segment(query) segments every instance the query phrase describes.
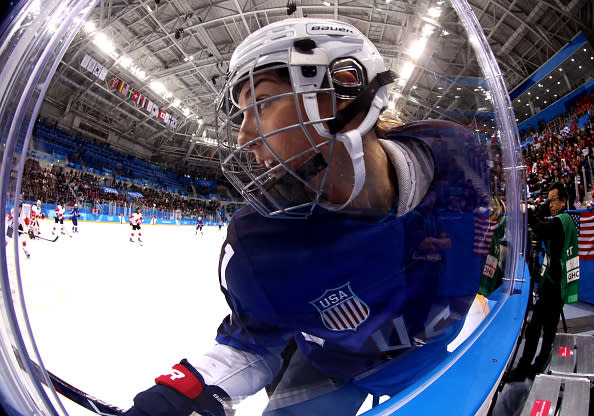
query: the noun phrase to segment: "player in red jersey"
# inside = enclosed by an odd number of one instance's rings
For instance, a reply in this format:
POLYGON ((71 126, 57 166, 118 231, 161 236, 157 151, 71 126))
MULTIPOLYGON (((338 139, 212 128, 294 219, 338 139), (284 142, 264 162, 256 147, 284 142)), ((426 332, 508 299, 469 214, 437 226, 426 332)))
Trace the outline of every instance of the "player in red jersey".
POLYGON ((130 242, 134 242, 135 232, 136 231, 138 231, 138 242, 142 244, 141 235, 141 226, 143 218, 139 208, 136 208, 135 212, 131 214, 130 219, 130 224, 132 228, 130 240, 130 242))

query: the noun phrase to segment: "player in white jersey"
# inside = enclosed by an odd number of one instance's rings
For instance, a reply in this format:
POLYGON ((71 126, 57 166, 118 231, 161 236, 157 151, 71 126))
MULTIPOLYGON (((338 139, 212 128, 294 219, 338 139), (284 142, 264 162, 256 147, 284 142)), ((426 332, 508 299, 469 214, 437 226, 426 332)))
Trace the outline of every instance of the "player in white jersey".
POLYGON ((60 231, 62 235, 66 234, 65 229, 63 224, 64 218, 65 209, 64 208, 60 202, 57 203, 55 210, 54 225, 52 233, 52 235, 55 235, 58 224, 60 224, 60 231))
POLYGON ((36 204, 31 206, 31 210, 29 215, 30 223, 30 228, 35 235, 41 235, 40 228, 40 224, 39 220, 44 217, 41 208, 42 203, 39 199, 36 204))
MULTIPOLYGON (((28 234, 28 227, 29 219, 22 209, 22 203, 20 203, 18 211, 19 215, 18 220, 18 234, 28 234)), ((13 231, 13 226, 12 222, 14 218, 15 214, 14 208, 12 208, 9 214, 8 221, 8 227, 6 235, 9 237, 12 237, 13 231)), ((22 247, 25 254, 28 259, 30 255, 26 248, 26 239, 23 235, 22 242, 22 247)))
POLYGON ((139 208, 136 208, 135 212, 131 214, 130 219, 130 224, 132 229, 131 233, 130 242, 134 242, 135 232, 136 230, 138 233, 138 242, 142 244, 141 235, 141 226, 143 218, 139 208))

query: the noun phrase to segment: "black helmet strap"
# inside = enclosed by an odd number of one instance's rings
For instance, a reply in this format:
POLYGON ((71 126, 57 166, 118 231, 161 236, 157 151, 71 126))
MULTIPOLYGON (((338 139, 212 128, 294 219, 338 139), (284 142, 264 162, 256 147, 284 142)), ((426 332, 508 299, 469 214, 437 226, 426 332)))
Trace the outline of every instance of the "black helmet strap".
POLYGON ((396 74, 390 70, 378 73, 370 83, 366 86, 364 88, 361 93, 344 108, 336 113, 336 117, 328 122, 329 131, 332 135, 339 131, 359 113, 368 111, 375 96, 378 90, 383 86, 393 82, 396 78, 396 74))

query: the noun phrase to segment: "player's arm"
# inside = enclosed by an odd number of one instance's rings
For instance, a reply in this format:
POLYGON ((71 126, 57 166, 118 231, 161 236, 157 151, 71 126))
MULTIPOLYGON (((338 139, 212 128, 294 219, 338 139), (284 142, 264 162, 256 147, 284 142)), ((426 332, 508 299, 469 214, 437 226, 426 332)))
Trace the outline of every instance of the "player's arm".
POLYGON ((233 414, 232 406, 238 403, 244 398, 255 393, 271 382, 279 370, 282 364, 281 352, 282 346, 265 349, 258 347, 259 352, 249 351, 252 347, 245 345, 242 339, 247 334, 244 330, 232 335, 225 330, 232 328, 229 318, 219 328, 219 339, 241 346, 242 349, 226 344, 216 344, 212 349, 193 364, 184 359, 173 367, 169 373, 155 378, 156 385, 138 394, 134 399, 134 406, 126 412, 124 416, 150 416, 165 415, 170 416, 187 415, 194 411, 205 416, 227 416, 233 414))

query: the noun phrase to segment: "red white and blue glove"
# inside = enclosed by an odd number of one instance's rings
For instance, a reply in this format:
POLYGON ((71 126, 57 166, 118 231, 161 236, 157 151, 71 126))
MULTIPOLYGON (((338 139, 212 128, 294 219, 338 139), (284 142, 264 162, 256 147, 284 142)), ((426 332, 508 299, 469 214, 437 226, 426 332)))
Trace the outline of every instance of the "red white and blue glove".
POLYGON ((174 365, 170 373, 159 376, 155 379, 156 385, 136 395, 133 406, 123 416, 186 416, 194 411, 203 416, 231 416, 235 413, 231 407, 231 400, 227 393, 219 387, 206 384, 200 373, 184 358, 179 364, 174 365))

